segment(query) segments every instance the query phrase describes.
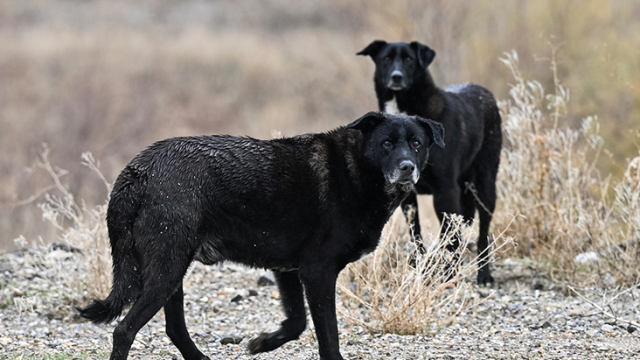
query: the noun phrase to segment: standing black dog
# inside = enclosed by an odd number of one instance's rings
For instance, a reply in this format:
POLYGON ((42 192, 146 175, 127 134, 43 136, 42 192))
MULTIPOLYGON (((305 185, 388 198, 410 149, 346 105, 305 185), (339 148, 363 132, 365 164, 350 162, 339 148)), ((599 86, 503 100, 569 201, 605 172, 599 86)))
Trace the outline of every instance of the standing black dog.
MULTIPOLYGON (((374 81, 380 110, 389 113, 414 115, 435 120, 444 126, 446 149, 434 149, 430 161, 415 188, 417 194, 433 194, 434 208, 442 224, 445 213, 462 215, 466 222, 472 222, 477 208, 479 213, 480 227, 478 243, 479 265, 477 280, 479 284, 493 283, 488 261, 489 227, 496 201, 495 183, 498 170, 502 143, 501 119, 495 99, 488 89, 470 83, 455 85, 443 90, 436 86, 427 68, 435 58, 435 51, 418 42, 392 44, 377 39, 356 55, 371 56, 376 66, 374 81)), ((416 193, 412 193, 402 204, 405 214, 409 208, 416 209, 411 221, 415 239, 422 250, 416 193)), ((459 233, 449 248, 454 249, 459 246, 459 233)), ((445 232, 449 224, 443 224, 442 228, 445 232)))
POLYGON ((126 359, 136 333, 164 306, 166 317, 166 333, 186 359, 208 359, 194 344, 186 329, 183 310, 183 276, 193 260, 211 265, 226 260, 274 270, 286 318, 277 331, 262 334, 249 342, 250 353, 269 351, 298 338, 306 326, 304 298, 305 293, 316 331, 321 359, 341 359, 335 309, 335 286, 339 272, 349 263, 374 250, 379 242, 381 231, 393 212, 412 190, 426 164, 432 142, 443 148, 443 127, 438 123, 413 116, 395 116, 371 112, 350 124, 326 133, 305 135, 268 141, 227 136, 186 137, 160 141, 143 151, 128 164, 117 179, 112 192, 107 214, 107 221, 113 257, 113 288, 106 300, 96 300, 80 311, 82 316, 97 323, 111 321, 119 315, 126 304, 134 303, 128 313, 114 330, 111 359, 126 359))

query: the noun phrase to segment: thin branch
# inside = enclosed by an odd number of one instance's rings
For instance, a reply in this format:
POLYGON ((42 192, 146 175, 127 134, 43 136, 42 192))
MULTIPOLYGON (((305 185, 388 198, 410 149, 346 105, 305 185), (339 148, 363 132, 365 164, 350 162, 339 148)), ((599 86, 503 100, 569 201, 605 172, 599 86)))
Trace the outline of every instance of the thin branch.
POLYGON ((602 314, 612 319, 616 322, 622 322, 640 329, 640 324, 636 322, 619 317, 607 311, 601 306, 595 303, 581 294, 572 287, 568 285, 568 288, 585 301, 601 312, 602 314))

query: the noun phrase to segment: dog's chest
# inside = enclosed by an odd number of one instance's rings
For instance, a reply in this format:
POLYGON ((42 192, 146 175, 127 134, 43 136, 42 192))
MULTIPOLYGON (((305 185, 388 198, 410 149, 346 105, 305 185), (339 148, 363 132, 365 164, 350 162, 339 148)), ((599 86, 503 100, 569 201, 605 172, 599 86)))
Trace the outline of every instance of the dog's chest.
POLYGON ((391 114, 394 115, 407 115, 406 112, 401 112, 399 109, 397 101, 395 95, 394 95, 392 99, 384 103, 385 107, 384 109, 385 113, 391 114))

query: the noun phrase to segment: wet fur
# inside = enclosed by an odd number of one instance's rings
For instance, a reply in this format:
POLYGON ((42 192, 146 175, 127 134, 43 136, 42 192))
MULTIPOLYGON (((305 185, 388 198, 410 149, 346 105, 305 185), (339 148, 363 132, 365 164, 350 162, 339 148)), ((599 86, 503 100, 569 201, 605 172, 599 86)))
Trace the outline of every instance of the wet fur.
MULTIPOLYGON (((471 83, 456 85, 443 90, 435 84, 428 69, 435 56, 435 51, 418 42, 406 43, 391 43, 376 39, 357 55, 371 56, 376 65, 374 83, 380 110, 385 111, 388 102, 394 100, 397 104, 394 111, 431 119, 441 123, 445 130, 445 149, 433 149, 429 165, 423 172, 419 182, 414 186, 417 194, 433 194, 434 207, 440 221, 445 220, 444 213, 461 214, 467 222, 471 222, 478 210, 480 226, 478 242, 479 266, 477 280, 479 284, 493 283, 488 260, 489 227, 496 200, 495 183, 499 165, 502 144, 501 119, 495 99, 487 89, 471 83), (403 90, 395 91, 388 86, 393 82, 388 75, 396 70, 403 74, 402 82, 398 81, 398 86, 404 86, 403 90)), ((415 238, 420 245, 421 233, 416 194, 412 194, 403 203, 404 210, 415 209, 414 216, 410 219, 415 238)), ((454 249, 458 247, 459 239, 448 247, 454 249)), ((443 230, 449 227, 444 223, 443 230)))
MULTIPOLYGON (((260 335, 248 343, 250 353, 269 351, 297 338, 306 327, 305 294, 315 326, 321 359, 340 359, 335 303, 335 287, 338 274, 349 263, 374 250, 378 244, 382 229, 393 212, 410 192, 413 184, 388 182, 389 174, 394 173, 401 162, 412 162, 420 169, 424 168, 433 140, 442 147, 442 128, 439 124, 415 117, 396 117, 378 113, 369 113, 351 124, 326 133, 305 135, 267 141, 244 137, 212 136, 173 138, 155 143, 135 157, 125 168, 115 182, 108 209, 107 220, 113 259, 113 288, 106 300, 96 300, 80 311, 82 316, 96 322, 109 322, 118 316, 126 304, 133 303, 129 312, 114 330, 112 359, 125 360, 137 332, 164 306, 166 318, 167 334, 186 359, 208 359, 189 338, 184 319, 182 278, 193 260, 212 265, 226 260, 274 271, 286 317, 278 330, 260 335), (381 146, 387 138, 394 144, 392 149, 381 146), (424 146, 414 149, 408 147, 417 140, 424 146)), ((401 183, 410 177, 408 171, 399 177, 401 183)))

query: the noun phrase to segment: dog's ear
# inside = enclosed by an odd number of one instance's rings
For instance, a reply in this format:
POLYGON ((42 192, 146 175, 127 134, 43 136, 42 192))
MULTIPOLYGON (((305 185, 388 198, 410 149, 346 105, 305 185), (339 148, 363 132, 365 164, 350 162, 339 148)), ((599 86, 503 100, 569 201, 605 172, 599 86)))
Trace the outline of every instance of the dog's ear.
POLYGON ((427 46, 415 41, 410 43, 410 46, 416 51, 418 58, 418 62, 421 67, 425 68, 431 64, 436 54, 434 50, 433 50, 427 46))
POLYGON ((444 128, 441 123, 428 119, 423 118, 416 116, 414 117, 418 123, 424 127, 431 136, 434 143, 441 148, 445 148, 444 137, 444 128))
POLYGON ((377 55, 382 48, 387 45, 387 42, 382 40, 375 40, 360 52, 356 53, 356 55, 370 56, 373 58, 377 55))
POLYGON ((347 125, 346 128, 360 130, 364 134, 371 132, 374 129, 381 123, 386 119, 384 114, 380 112, 376 112, 372 111, 367 113, 358 119, 347 125))

